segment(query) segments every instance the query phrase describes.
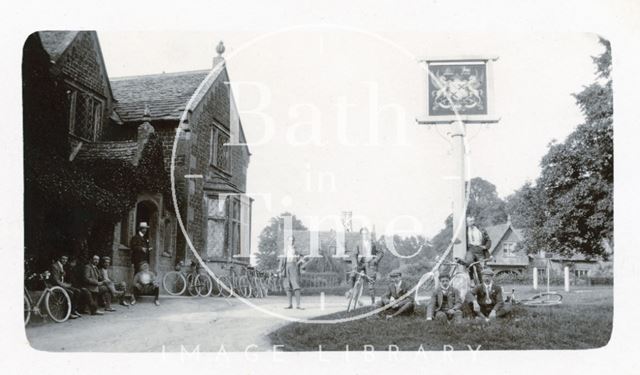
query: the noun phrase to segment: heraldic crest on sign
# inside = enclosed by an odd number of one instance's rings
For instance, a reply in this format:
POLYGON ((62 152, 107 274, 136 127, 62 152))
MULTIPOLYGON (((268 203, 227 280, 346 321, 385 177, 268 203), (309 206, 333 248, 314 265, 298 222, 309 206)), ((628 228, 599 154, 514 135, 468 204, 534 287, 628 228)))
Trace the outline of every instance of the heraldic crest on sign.
POLYGON ((485 65, 470 64, 466 65, 439 65, 430 67, 432 74, 429 78, 429 84, 430 106, 429 111, 431 115, 450 115, 455 113, 462 114, 487 114, 486 91, 487 84, 486 79, 486 69, 485 65))

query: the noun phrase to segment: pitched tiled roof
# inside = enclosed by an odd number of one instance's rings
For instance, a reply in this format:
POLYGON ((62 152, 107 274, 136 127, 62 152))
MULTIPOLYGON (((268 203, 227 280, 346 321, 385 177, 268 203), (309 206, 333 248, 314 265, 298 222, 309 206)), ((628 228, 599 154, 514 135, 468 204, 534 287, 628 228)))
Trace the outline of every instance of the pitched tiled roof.
POLYGON ((51 60, 55 61, 61 56, 77 35, 80 31, 40 31, 38 34, 45 50, 49 55, 51 60))
POLYGON ((111 84, 115 99, 117 100, 116 111, 124 122, 141 121, 144 114, 145 105, 148 106, 152 120, 179 120, 189 100, 197 88, 211 70, 196 71, 172 73, 116 78, 111 79, 111 84))
POLYGON ((488 253, 492 253, 498 244, 500 240, 504 235, 510 225, 507 223, 503 223, 505 224, 500 224, 492 226, 485 228, 491 240, 491 248, 488 253))
POLYGON ((137 141, 110 141, 108 142, 93 142, 84 144, 76 156, 76 160, 116 159, 131 162, 133 161, 136 155, 138 146, 137 141))

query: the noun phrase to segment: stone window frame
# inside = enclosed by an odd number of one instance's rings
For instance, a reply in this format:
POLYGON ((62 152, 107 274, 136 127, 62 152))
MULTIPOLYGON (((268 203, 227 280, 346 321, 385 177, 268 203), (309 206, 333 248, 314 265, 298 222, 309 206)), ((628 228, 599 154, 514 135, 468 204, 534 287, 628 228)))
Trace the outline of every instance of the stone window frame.
POLYGON ((241 201, 240 196, 228 196, 229 201, 228 208, 228 224, 227 241, 229 245, 229 253, 233 257, 238 257, 242 255, 242 233, 241 210, 241 201))
MULTIPOLYGON (((67 92, 69 100, 68 107, 68 118, 69 134, 70 134, 83 140, 93 142, 97 141, 100 136, 102 129, 102 119, 105 106, 105 100, 94 94, 71 83, 67 82, 69 87, 67 92), (91 107, 91 122, 93 123, 91 127, 91 136, 89 139, 78 131, 77 130, 77 113, 79 102, 78 103, 79 97, 82 97, 90 103, 91 107)), ((90 125, 86 124, 84 125, 87 127, 90 125)))
MULTIPOLYGON (((228 244, 229 213, 229 199, 228 195, 224 200, 220 200, 221 196, 217 194, 207 195, 207 210, 205 226, 208 227, 208 222, 213 221, 221 223, 225 231, 223 236, 224 240, 222 246, 222 257, 225 258, 229 257, 230 253, 228 244), (211 215, 210 212, 209 205, 217 205, 222 208, 217 210, 217 215, 211 215)), ((207 248, 209 245, 207 243, 207 248)))
POLYGON ((229 131, 220 124, 214 121, 210 127, 209 142, 209 165, 229 175, 231 171, 231 151, 229 148, 230 136, 229 131), (221 165, 221 151, 224 158, 226 155, 226 165, 221 165), (220 142, 226 140, 227 141, 221 144, 220 142))

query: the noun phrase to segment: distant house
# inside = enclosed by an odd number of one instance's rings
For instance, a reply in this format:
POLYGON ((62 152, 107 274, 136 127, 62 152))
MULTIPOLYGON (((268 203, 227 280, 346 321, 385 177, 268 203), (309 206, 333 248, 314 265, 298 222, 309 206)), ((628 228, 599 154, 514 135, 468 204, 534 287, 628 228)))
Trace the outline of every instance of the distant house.
POLYGON ((601 259, 589 258, 581 254, 576 254, 570 257, 565 257, 550 253, 527 254, 518 244, 522 242, 524 238, 522 229, 514 228, 510 221, 506 223, 492 226, 486 228, 492 242, 490 252, 494 260, 486 263, 493 269, 497 276, 510 274, 520 276, 530 276, 534 266, 542 278, 546 277, 546 271, 548 267, 552 276, 559 277, 563 272, 565 266, 569 266, 573 278, 578 279, 593 276, 594 272, 604 264, 601 259))

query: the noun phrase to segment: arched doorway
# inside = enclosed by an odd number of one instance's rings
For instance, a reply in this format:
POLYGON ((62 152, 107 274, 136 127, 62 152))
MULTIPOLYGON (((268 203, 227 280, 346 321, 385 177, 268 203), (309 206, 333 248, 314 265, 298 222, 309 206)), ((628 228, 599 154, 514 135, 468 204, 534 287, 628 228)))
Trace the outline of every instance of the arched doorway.
POLYGON ((162 249, 160 249, 158 238, 159 228, 159 218, 158 207, 153 201, 147 200, 141 200, 136 207, 136 231, 141 222, 147 222, 150 228, 147 234, 150 245, 152 248, 150 255, 150 269, 157 273, 158 256, 162 249))

